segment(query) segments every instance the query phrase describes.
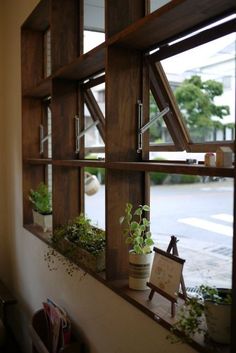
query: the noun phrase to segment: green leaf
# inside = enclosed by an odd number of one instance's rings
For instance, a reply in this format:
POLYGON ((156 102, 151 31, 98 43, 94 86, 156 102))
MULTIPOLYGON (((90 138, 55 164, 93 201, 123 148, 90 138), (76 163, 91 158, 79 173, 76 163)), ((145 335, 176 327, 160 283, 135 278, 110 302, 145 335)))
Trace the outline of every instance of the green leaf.
POLYGON ((147 212, 150 211, 150 207, 147 205, 145 205, 141 208, 143 208, 143 210, 147 212))
POLYGON ((136 221, 132 221, 134 222, 131 222, 130 227, 131 231, 134 231, 138 229, 139 225, 136 221))
POLYGON ((136 215, 141 216, 142 214, 142 210, 139 206, 139 209, 138 207, 134 213, 134 215, 136 215))

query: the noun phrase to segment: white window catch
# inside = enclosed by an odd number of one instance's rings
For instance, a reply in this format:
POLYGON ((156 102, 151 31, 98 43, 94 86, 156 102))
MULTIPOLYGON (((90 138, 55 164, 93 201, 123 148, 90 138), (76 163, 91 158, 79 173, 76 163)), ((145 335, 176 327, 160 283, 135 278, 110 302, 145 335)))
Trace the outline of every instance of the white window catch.
POLYGON ((148 129, 160 118, 166 114, 170 111, 170 108, 168 106, 165 108, 160 112, 153 118, 143 126, 142 127, 143 121, 143 105, 141 101, 139 100, 137 101, 138 115, 138 144, 137 153, 141 153, 142 149, 142 136, 144 132, 148 129))
POLYGON ((43 154, 44 152, 44 144, 51 136, 51 134, 50 134, 46 136, 44 136, 44 128, 42 124, 41 123, 39 127, 40 129, 40 154, 43 154))
POLYGON ((82 131, 80 133, 79 122, 79 117, 77 114, 75 117, 75 144, 76 144, 75 148, 75 152, 76 154, 79 153, 80 149, 80 140, 90 129, 99 124, 99 120, 97 120, 94 122, 89 126, 82 131))

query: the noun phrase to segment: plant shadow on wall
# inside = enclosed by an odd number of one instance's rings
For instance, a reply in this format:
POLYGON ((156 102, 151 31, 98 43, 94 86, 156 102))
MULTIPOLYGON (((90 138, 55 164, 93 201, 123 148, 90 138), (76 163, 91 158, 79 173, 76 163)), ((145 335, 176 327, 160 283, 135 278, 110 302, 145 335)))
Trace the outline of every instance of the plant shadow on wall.
POLYGON ((50 242, 51 243, 45 256, 48 266, 50 270, 56 270, 55 262, 55 258, 64 264, 67 272, 70 275, 81 266, 85 271, 90 270, 94 272, 102 272, 105 268, 105 246, 106 242, 104 230, 95 227, 91 224, 91 220, 87 218, 82 214, 81 214, 66 224, 56 228, 51 237, 50 242))
POLYGON ((216 353, 218 345, 225 345, 230 344, 230 337, 231 323, 230 319, 232 298, 231 289, 216 288, 204 285, 199 286, 199 293, 198 297, 187 298, 186 302, 179 310, 176 322, 171 329, 172 333, 166 337, 173 343, 184 342, 190 342, 196 339, 198 335, 203 335, 207 346, 216 353))
POLYGON ((133 206, 131 203, 127 203, 125 209, 125 216, 120 218, 120 224, 124 224, 124 228, 123 232, 125 239, 126 243, 129 247, 129 288, 137 290, 142 290, 149 289, 146 285, 149 279, 152 256, 152 246, 154 243, 152 239, 152 235, 149 230, 150 224, 149 220, 143 216, 150 211, 150 207, 147 205, 141 205, 135 210, 133 210, 133 206))

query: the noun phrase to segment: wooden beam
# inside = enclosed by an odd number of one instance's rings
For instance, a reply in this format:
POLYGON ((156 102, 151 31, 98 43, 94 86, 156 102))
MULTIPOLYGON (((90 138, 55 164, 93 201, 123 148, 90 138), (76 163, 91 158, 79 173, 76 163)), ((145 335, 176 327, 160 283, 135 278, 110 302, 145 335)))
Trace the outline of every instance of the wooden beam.
POLYGON ((101 136, 104 142, 105 142, 105 119, 101 110, 91 90, 92 89, 88 89, 84 91, 84 95, 85 103, 90 113, 93 120, 94 121, 99 121, 99 125, 98 123, 97 128, 98 129, 101 136))
POLYGON ((191 141, 187 128, 185 125, 183 120, 175 98, 170 86, 167 78, 161 64, 159 63, 150 63, 150 85, 152 93, 156 101, 160 111, 169 106, 170 112, 166 114, 163 118, 177 150, 188 150, 188 145, 191 141))

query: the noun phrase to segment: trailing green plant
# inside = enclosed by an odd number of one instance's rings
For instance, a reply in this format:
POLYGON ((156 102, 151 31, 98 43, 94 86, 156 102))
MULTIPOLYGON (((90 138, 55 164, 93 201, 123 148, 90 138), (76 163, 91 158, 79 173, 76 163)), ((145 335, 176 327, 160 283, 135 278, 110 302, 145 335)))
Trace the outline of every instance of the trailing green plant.
POLYGON ((48 250, 44 257, 47 262, 49 270, 56 270, 55 263, 55 258, 56 258, 65 265, 66 271, 71 276, 78 267, 75 262, 75 257, 77 253, 77 249, 80 248, 85 250, 91 254, 96 257, 103 253, 105 249, 106 240, 104 231, 95 227, 91 224, 91 220, 86 217, 82 214, 69 221, 64 225, 62 225, 55 229, 51 238, 51 245, 48 250), (66 246, 64 246, 64 242, 66 242, 66 246))
POLYGON ((230 289, 225 292, 221 290, 211 286, 201 285, 199 288, 200 297, 196 298, 187 298, 185 302, 181 307, 177 315, 177 321, 173 326, 171 330, 171 334, 166 337, 172 342, 172 343, 190 341, 194 338, 194 335, 198 334, 202 334, 207 335, 207 328, 204 322, 204 316, 205 310, 204 301, 210 301, 216 304, 231 304, 232 298, 230 289))
POLYGON ((29 193, 29 199, 33 205, 33 209, 37 212, 44 215, 47 215, 52 213, 52 200, 51 193, 48 189, 47 185, 42 182, 41 182, 35 190, 31 189, 29 193))
POLYGON ((149 220, 144 216, 145 213, 150 211, 150 207, 147 205, 140 205, 137 209, 133 211, 133 206, 131 203, 127 203, 125 209, 125 216, 120 218, 120 224, 125 224, 124 234, 126 243, 131 247, 131 250, 137 254, 147 254, 153 251, 151 247, 154 243, 152 239, 152 235, 149 230, 150 224, 149 220))
POLYGON ((70 221, 66 224, 57 228, 54 232, 52 238, 52 243, 55 247, 61 239, 67 239, 76 246, 84 249, 94 255, 99 255, 103 250, 104 252, 106 242, 105 237, 105 232, 102 230, 95 227, 91 224, 91 220, 87 218, 82 214, 81 214, 70 221))

